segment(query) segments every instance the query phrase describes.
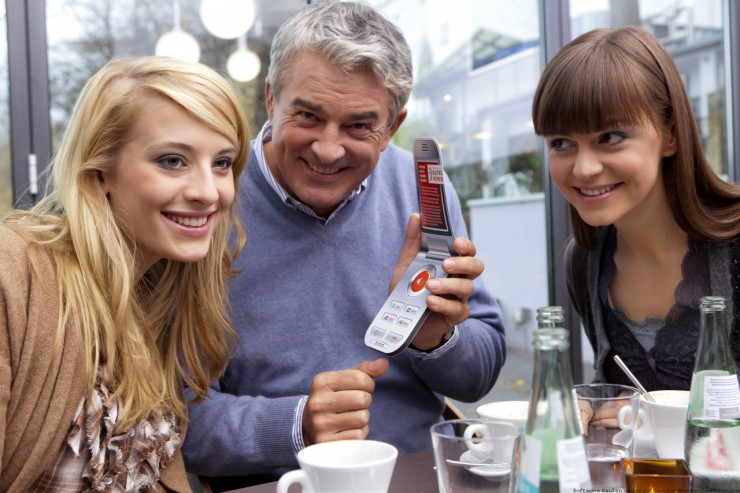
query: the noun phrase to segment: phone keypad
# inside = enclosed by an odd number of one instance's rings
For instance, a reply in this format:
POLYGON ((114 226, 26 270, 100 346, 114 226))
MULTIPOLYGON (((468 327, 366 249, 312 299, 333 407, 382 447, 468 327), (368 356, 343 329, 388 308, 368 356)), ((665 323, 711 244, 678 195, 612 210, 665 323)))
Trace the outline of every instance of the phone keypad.
POLYGON ((372 325, 370 332, 373 338, 380 340, 386 341, 389 343, 394 344, 401 340, 403 336, 399 334, 389 331, 383 329, 372 325))
MULTIPOLYGON (((415 305, 409 304, 407 305, 402 302, 395 300, 391 300, 389 304, 390 308, 396 311, 400 312, 404 312, 410 315, 416 314, 420 309, 420 307, 415 305)), ((384 320, 388 320, 385 317, 390 314, 386 312, 384 315, 384 320)))
MULTIPOLYGON (((412 323, 412 319, 404 317, 400 317, 395 314, 388 312, 384 312, 381 319, 389 324, 394 324, 407 329, 412 323)), ((409 304, 408 305, 396 300, 392 300, 389 304, 390 308, 396 311, 405 313, 411 316, 415 315, 421 309, 418 306, 409 304)), ((373 333, 373 335, 380 337, 383 335, 373 333)), ((382 330, 374 326, 373 329, 382 330)))
POLYGON ((390 342, 388 343, 394 344, 401 340, 402 336, 398 334, 391 332, 389 332, 385 335, 384 340, 390 342))

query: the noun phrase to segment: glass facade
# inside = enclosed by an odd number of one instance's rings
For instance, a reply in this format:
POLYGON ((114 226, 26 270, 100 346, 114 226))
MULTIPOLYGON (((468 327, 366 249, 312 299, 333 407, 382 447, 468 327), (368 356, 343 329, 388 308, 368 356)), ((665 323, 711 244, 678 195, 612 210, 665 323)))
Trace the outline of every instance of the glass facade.
MULTIPOLYGON (((149 0, 46 0, 46 32, 49 46, 48 59, 51 122, 54 142, 58 141, 78 93, 88 78, 113 57, 154 54, 157 43, 161 36, 177 27, 194 38, 198 45, 200 53, 199 61, 228 75, 227 64, 230 55, 239 48, 239 39, 220 39, 206 30, 200 16, 200 0, 153 1, 149 0)), ((264 84, 271 41, 278 27, 291 14, 306 3, 302 0, 282 0, 275 2, 255 0, 256 17, 246 36, 247 49, 257 54, 262 67, 252 80, 237 83, 246 113, 255 133, 267 118, 263 102, 264 84)))
POLYGON ((539 49, 538 4, 537 0, 525 0, 514 5, 504 1, 465 0, 456 3, 453 10, 445 0, 387 0, 373 2, 401 27, 413 50, 415 77, 415 85, 409 105, 409 115, 397 138, 399 145, 409 148, 411 138, 422 134, 435 136, 442 146, 447 170, 462 200, 482 198, 516 196, 543 192, 542 164, 530 120, 531 97, 540 71, 539 49))
MULTIPOLYGON (((534 134, 531 119, 531 100, 544 64, 542 27, 546 22, 542 2, 526 0, 514 4, 501 0, 459 0, 453 7, 444 0, 376 0, 371 2, 385 12, 403 31, 413 50, 415 85, 408 107, 409 114, 395 141, 408 149, 414 137, 422 135, 437 137, 442 149, 445 166, 466 210, 470 234, 486 267, 483 277, 488 288, 500 301, 507 329, 507 344, 511 355, 501 378, 489 400, 526 398, 531 370, 531 338, 535 325, 532 314, 540 306, 548 305, 554 265, 548 263, 546 208, 547 165, 541 139, 534 134), (524 367, 513 361, 524 358, 524 367)), ((720 177, 729 178, 727 135, 727 101, 725 93, 723 0, 677 2, 656 0, 569 0, 569 33, 561 33, 564 43, 591 29, 632 24, 643 27, 658 37, 673 55, 687 84, 709 158, 720 177)), ((592 350, 582 335, 582 363, 577 374, 583 382, 592 379, 592 350)), ((474 413, 474 406, 456 403, 466 414, 474 413)), ((556 244, 553 255, 562 255, 556 244)))
MULTIPOLYGON (((446 170, 462 202, 471 236, 486 267, 482 277, 486 286, 500 303, 507 331, 508 361, 492 393, 482 400, 526 400, 529 396, 529 381, 532 375, 532 334, 536 324, 532 315, 538 307, 549 305, 543 151, 531 124, 531 101, 541 70, 540 3, 536 0, 523 0, 515 4, 502 0, 460 0, 453 7, 446 0, 377 0, 372 2, 402 29, 412 49, 415 82, 408 107, 409 113, 396 138, 397 145, 410 149, 416 136, 433 136, 439 141, 446 170)), ((455 403, 467 416, 475 415, 475 403, 455 403)))
MULTIPOLYGON (((567 41, 592 28, 637 24, 655 34, 668 48, 683 74, 702 133, 707 154, 718 175, 737 181, 739 165, 733 154, 732 136, 737 134, 738 101, 731 99, 729 87, 740 87, 740 70, 729 62, 738 57, 729 38, 740 33, 740 15, 731 0, 489 0, 369 0, 402 29, 413 51, 415 85, 408 104, 409 116, 394 139, 396 144, 409 150, 416 136, 436 137, 442 149, 445 167, 462 201, 471 236, 485 265, 484 282, 501 303, 512 362, 525 360, 525 369, 501 378, 493 397, 501 401, 507 389, 526 400, 531 369, 531 335, 536 325, 533 314, 539 306, 568 303, 557 258, 562 255, 562 240, 569 233, 564 204, 550 188, 544 149, 531 124, 531 99, 546 59, 567 41)), ((87 78, 114 56, 153 54, 161 36, 177 27, 193 38, 199 47, 200 61, 228 75, 227 62, 231 54, 244 45, 258 56, 262 67, 253 79, 237 83, 254 134, 265 120, 264 83, 271 40, 280 24, 307 0, 255 0, 255 21, 244 39, 221 39, 209 33, 200 18, 200 0, 25 0, 23 9, 0 1, 0 93, 0 212, 8 209, 23 193, 28 154, 44 139, 52 151, 63 130, 75 99, 87 78), (11 123, 9 94, 14 94, 12 104, 37 110, 32 116, 11 123), (36 26, 42 26, 46 39, 44 57, 33 51, 36 26), (11 67, 32 73, 14 88, 11 67), (33 130, 49 126, 49 139, 33 134, 33 130), (25 64, 8 64, 8 56, 24 59, 25 64), (47 74, 44 84, 39 84, 39 73, 47 74)), ((575 378, 588 381, 591 350, 586 342, 582 354, 576 354, 575 378)), ((470 404, 462 411, 471 414, 470 404)))

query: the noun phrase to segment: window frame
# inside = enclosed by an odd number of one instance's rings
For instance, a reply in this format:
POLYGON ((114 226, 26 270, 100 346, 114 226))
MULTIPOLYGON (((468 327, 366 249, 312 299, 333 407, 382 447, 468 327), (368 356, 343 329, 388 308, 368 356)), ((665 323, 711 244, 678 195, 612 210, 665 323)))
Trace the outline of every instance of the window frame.
MULTIPOLYGON (((33 204, 33 200, 28 191, 29 183, 29 156, 33 153, 36 157, 38 177, 42 177, 51 156, 51 134, 49 110, 49 96, 46 31, 45 22, 45 0, 27 0, 20 2, 9 0, 6 2, 8 42, 9 101, 11 157, 11 169, 15 207, 25 208, 33 204)), ((37 199, 43 194, 43 182, 39 179, 37 199)))

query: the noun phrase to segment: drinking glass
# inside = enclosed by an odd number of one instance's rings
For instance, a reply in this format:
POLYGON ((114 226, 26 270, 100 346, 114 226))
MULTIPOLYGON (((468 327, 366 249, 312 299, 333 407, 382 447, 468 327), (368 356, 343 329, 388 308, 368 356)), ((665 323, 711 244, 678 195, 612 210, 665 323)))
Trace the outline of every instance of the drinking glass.
POLYGON ((591 384, 576 385, 575 388, 584 436, 593 489, 618 489, 623 487, 624 483, 621 460, 632 457, 634 453, 635 435, 637 419, 625 419, 623 415, 628 414, 632 417, 638 416, 640 393, 636 388, 622 385, 597 383, 591 384))
POLYGON ((430 430, 432 437, 438 483, 440 493, 464 493, 483 490, 507 492, 511 473, 511 461, 515 446, 520 436, 520 428, 510 423, 479 419, 451 420, 438 423, 432 426, 430 430))

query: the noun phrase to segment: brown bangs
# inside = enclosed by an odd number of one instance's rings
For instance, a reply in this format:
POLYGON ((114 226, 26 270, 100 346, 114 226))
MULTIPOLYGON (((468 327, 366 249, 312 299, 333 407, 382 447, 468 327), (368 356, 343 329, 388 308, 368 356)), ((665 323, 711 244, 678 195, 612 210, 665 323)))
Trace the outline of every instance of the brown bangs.
POLYGON ((650 95, 644 75, 624 53, 603 41, 596 44, 584 44, 554 58, 544 71, 533 100, 533 123, 537 135, 587 134, 626 124, 631 124, 652 119, 644 113, 646 108, 651 108, 650 95))

